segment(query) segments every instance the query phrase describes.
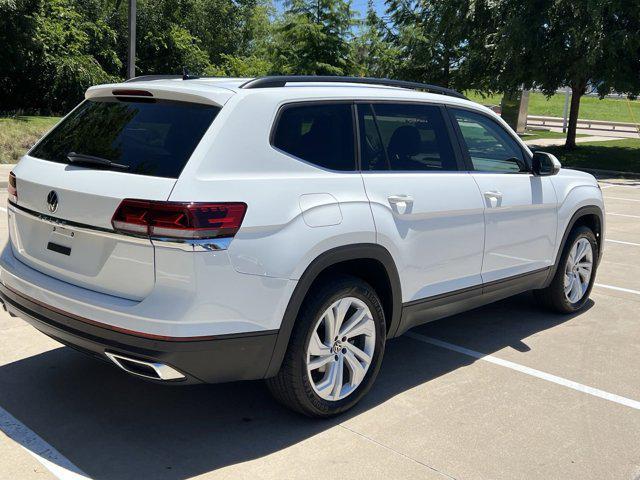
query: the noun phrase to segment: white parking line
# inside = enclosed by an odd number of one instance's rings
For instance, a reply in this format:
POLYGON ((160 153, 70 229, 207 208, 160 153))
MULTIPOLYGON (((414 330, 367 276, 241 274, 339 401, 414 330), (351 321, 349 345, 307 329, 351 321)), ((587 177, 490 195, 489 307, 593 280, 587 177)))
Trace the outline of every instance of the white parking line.
POLYGON ((625 288, 603 284, 598 283, 594 283, 594 286, 607 289, 624 292, 633 294, 640 295, 640 291, 625 288))
POLYGON ((627 188, 636 189, 640 188, 640 185, 631 185, 619 184, 601 183, 601 188, 610 188, 614 187, 627 188))
POLYGON ((89 477, 80 469, 47 442, 1 407, 0 408, 0 430, 22 447, 52 473, 57 478, 61 480, 89 480, 89 477))
POLYGON ((640 246, 640 243, 636 243, 632 242, 622 241, 610 239, 606 239, 607 242, 620 244, 627 245, 636 246, 640 246))
POLYGON ((639 410, 640 410, 640 401, 634 400, 614 394, 567 379, 509 361, 469 349, 410 331, 404 334, 418 341, 450 350, 484 361, 501 366, 544 380, 597 397, 639 410))
POLYGON ((608 215, 624 217, 631 218, 640 218, 640 216, 636 215, 623 214, 617 213, 606 212, 607 214, 608 215))
POLYGON ((608 200, 609 199, 627 201, 636 202, 640 202, 640 199, 634 199, 623 197, 604 196, 604 200, 608 200))

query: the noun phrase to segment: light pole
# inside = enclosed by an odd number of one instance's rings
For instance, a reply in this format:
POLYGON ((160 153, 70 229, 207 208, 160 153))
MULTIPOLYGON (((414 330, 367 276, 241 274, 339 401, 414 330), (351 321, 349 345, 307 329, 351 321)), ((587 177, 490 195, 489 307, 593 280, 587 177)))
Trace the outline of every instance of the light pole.
POLYGON ((568 85, 565 89, 565 99, 563 113, 563 123, 562 132, 565 133, 567 132, 567 123, 569 107, 569 103, 571 94, 571 90, 569 86, 568 85))
POLYGON ((128 25, 129 38, 127 66, 127 78, 129 79, 135 77, 135 67, 136 45, 136 0, 129 0, 128 25))

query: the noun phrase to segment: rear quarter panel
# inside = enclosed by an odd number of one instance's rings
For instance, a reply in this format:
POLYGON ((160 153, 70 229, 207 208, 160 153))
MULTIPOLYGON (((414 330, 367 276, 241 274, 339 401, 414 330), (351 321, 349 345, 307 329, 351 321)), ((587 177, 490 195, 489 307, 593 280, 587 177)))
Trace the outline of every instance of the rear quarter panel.
POLYGON ((271 96, 269 92, 248 95, 236 94, 222 109, 211 131, 199 146, 177 182, 169 199, 177 201, 241 201, 249 205, 240 230, 229 247, 229 255, 236 272, 297 280, 316 257, 331 248, 356 243, 376 243, 375 227, 360 173, 354 172, 336 172, 320 169, 270 146, 270 132, 280 106, 285 103, 271 96))

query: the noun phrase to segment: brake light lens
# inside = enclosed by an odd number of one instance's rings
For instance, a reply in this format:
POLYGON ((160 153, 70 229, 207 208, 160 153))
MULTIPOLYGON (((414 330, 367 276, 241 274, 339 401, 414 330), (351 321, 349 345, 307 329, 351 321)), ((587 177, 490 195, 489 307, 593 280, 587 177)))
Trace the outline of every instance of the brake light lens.
POLYGON ((228 237, 234 237, 241 225, 248 205, 242 203, 195 203, 169 202, 129 199, 124 199, 119 206, 112 219, 112 225, 115 231, 122 233, 148 236, 155 238, 190 239, 202 239, 228 237))
POLYGON ((111 92, 115 96, 136 96, 149 97, 153 97, 152 93, 148 91, 133 89, 116 89, 111 92))
POLYGON ((7 188, 9 200, 14 201, 12 202, 17 202, 17 185, 15 173, 11 172, 9 174, 8 184, 8 188, 7 188))

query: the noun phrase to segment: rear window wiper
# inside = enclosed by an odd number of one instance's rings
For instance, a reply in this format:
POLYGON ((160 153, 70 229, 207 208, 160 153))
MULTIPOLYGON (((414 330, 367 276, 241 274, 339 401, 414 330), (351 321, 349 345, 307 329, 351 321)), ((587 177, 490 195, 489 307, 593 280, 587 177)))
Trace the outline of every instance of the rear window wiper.
POLYGON ((75 164, 80 164, 92 166, 96 166, 116 168, 125 170, 130 168, 128 165, 117 163, 107 159, 90 155, 75 152, 71 152, 66 156, 70 163, 75 164))

